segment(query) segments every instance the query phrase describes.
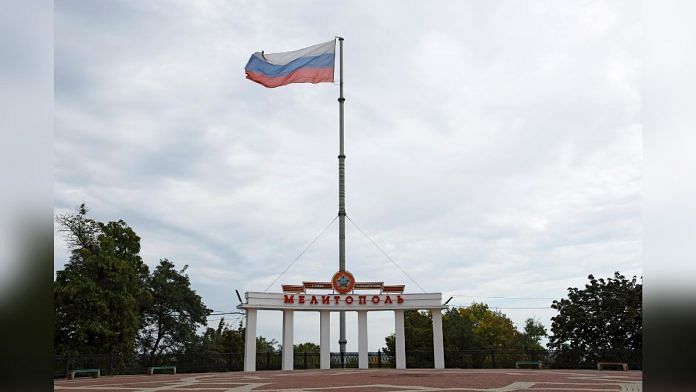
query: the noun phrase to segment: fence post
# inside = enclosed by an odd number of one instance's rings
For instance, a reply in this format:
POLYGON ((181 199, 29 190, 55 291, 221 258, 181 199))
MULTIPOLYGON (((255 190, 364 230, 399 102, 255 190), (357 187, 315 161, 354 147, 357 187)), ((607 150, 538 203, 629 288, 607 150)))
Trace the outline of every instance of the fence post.
POLYGON ((108 373, 111 377, 113 374, 114 356, 114 352, 110 352, 109 357, 109 366, 108 373))
POLYGON ((65 369, 66 379, 70 379, 71 374, 70 373, 70 362, 71 358, 70 355, 66 355, 66 360, 65 369))
POLYGON ((304 355, 304 359, 303 357, 304 365, 304 369, 307 369, 308 368, 307 359, 307 353, 305 350, 304 355))
POLYGON ((195 352, 192 352, 191 355, 190 372, 192 373, 194 372, 195 356, 195 352))
POLYGON ((496 368, 496 353, 495 349, 492 349, 491 352, 491 356, 492 368, 496 368))
POLYGON ((266 370, 269 370, 270 368, 270 351, 266 351, 266 370))
POLYGON ((378 368, 381 368, 382 366, 381 349, 378 349, 377 354, 377 360, 378 368))

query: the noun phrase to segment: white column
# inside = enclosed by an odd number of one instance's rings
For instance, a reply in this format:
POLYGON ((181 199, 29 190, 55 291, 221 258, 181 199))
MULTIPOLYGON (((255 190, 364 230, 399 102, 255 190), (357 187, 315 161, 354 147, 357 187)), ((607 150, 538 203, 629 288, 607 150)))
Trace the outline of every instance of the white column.
POLYGON ((282 355, 282 370, 293 370, 294 360, 293 346, 294 344, 293 340, 294 330, 294 315, 293 310, 283 310, 283 322, 282 355))
POLYGON ((405 337, 404 322, 404 310, 395 310, 395 354, 396 358, 395 359, 397 369, 406 369, 405 337))
POLYGON ((246 319, 245 342, 244 371, 248 372, 252 372, 256 370, 256 336, 257 314, 257 309, 246 309, 246 319))
POLYGON ((432 315, 433 329, 433 337, 434 359, 434 369, 444 369, 444 356, 443 341, 442 320, 442 316, 441 309, 437 308, 431 310, 432 315))
POLYGON ((358 344, 359 360, 358 367, 361 369, 368 369, 368 346, 367 323, 367 311, 363 310, 357 312, 358 314, 358 344))
POLYGON ((330 369, 330 310, 321 310, 320 313, 320 369, 330 369))

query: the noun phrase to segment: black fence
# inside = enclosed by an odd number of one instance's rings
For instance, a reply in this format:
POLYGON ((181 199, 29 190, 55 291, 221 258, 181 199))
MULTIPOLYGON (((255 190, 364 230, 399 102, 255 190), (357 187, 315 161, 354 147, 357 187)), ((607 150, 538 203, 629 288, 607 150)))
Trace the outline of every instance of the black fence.
MULTIPOLYGON (((137 374, 145 374, 149 366, 176 366, 177 373, 243 371, 243 353, 223 353, 207 352, 203 353, 169 354, 159 355, 153 359, 146 355, 104 354, 96 355, 54 356, 54 377, 65 377, 72 369, 99 368, 104 375, 137 374)), ((642 369, 642 356, 640 351, 618 351, 595 353, 565 351, 561 352, 546 350, 462 350, 458 351, 445 351, 445 368, 514 368, 517 361, 541 361, 546 368, 570 368, 583 369, 596 368, 596 361, 616 361, 628 363, 630 369, 642 369)), ((256 370, 281 370, 282 358, 280 351, 257 352, 256 370)), ((433 352, 414 351, 406 353, 406 364, 408 368, 433 368, 433 352)), ((294 369, 320 369, 320 353, 294 352, 294 369)), ((358 353, 352 352, 342 354, 331 352, 330 363, 332 368, 358 368, 358 353)), ((368 353, 369 368, 394 368, 394 358, 383 351, 368 353)))
POLYGON ((117 354, 119 353, 91 355, 58 355, 54 356, 54 377, 62 377, 74 369, 100 369, 102 374, 107 375, 136 374, 146 374, 149 366, 177 366, 177 372, 185 373, 202 372, 215 372, 243 370, 243 353, 223 353, 207 352, 205 353, 170 354, 159 355, 152 360, 149 355, 117 354))
MULTIPOLYGON (((153 359, 148 355, 103 354, 91 355, 54 355, 54 377, 65 377, 72 369, 101 369, 101 373, 105 375, 138 374, 146 374, 149 366, 176 366, 177 373, 242 371, 244 367, 243 353, 225 353, 208 352, 204 353, 170 354, 159 355, 153 359)), ((256 370, 280 370, 282 365, 282 355, 280 351, 269 351, 267 352, 258 352, 256 356, 256 370)), ((294 369, 320 369, 320 353, 294 352, 294 369)), ((343 355, 332 352, 330 358, 330 364, 332 368, 358 368, 358 352, 348 352, 343 355)), ((370 352, 368 355, 369 367, 382 368, 394 367, 392 358, 384 352, 370 352)))
MULTIPOLYGON (((257 353, 256 366, 256 370, 280 370, 282 365, 282 354, 278 351, 273 352, 267 352, 257 353)), ((320 369, 320 353, 294 352, 294 369, 320 369)), ((331 368, 358 368, 358 352, 347 352, 342 356, 338 353, 332 352, 330 356, 330 364, 331 368)), ((383 368, 394 367, 390 356, 383 352, 368 352, 368 362, 370 368, 383 368)), ((243 368, 242 363, 239 370, 243 368)))

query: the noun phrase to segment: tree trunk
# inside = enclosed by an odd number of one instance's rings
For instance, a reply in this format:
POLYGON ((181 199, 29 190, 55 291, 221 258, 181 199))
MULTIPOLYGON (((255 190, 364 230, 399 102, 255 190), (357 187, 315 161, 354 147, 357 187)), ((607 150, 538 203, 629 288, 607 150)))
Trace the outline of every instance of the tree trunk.
POLYGON ((152 366, 154 361, 154 357, 163 335, 162 325, 158 325, 158 333, 157 338, 154 345, 153 346, 150 353, 149 365, 152 366))

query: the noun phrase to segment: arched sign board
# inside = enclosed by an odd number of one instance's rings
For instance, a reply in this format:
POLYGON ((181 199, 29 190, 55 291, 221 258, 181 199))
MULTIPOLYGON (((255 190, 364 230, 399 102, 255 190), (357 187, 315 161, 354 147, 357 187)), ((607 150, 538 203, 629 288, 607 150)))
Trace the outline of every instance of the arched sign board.
POLYGON ((368 311, 447 308, 442 303, 441 293, 403 294, 404 285, 385 285, 381 282, 356 282, 354 275, 348 271, 338 271, 332 277, 331 282, 305 282, 301 285, 283 285, 283 293, 246 292, 246 302, 238 306, 239 309, 245 309, 318 311, 322 310, 345 311, 370 310, 368 311), (316 289, 333 290, 333 292, 311 293, 307 289, 316 289), (372 294, 360 290, 373 290, 372 294), (380 292, 374 294, 375 289, 380 292))

